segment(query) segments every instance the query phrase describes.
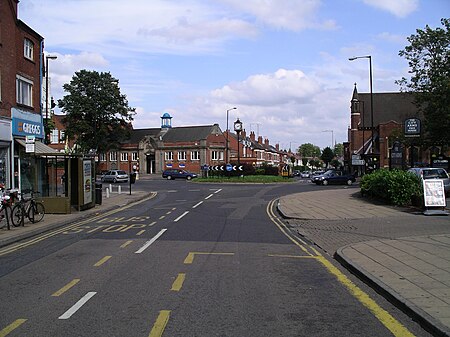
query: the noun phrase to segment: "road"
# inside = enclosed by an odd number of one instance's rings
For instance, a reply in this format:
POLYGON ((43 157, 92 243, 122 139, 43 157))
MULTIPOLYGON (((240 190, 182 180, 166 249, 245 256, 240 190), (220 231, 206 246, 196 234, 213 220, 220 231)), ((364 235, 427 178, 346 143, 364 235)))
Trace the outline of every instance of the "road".
POLYGON ((179 180, 169 181, 146 181, 148 190, 157 192, 155 196, 128 207, 62 228, 55 236, 42 235, 29 241, 29 245, 0 257, 0 336, 42 337, 167 336, 299 336, 430 336, 396 308, 315 248, 295 237, 276 214, 274 200, 281 195, 317 188, 310 184, 272 185, 204 185, 179 180))

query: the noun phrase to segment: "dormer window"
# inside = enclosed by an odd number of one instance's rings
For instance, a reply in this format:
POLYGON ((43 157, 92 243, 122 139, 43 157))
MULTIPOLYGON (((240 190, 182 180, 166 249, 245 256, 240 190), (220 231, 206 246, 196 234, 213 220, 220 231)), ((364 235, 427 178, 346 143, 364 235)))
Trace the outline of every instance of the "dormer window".
POLYGON ((34 60, 34 43, 30 40, 26 38, 24 40, 24 57, 32 61, 34 60))

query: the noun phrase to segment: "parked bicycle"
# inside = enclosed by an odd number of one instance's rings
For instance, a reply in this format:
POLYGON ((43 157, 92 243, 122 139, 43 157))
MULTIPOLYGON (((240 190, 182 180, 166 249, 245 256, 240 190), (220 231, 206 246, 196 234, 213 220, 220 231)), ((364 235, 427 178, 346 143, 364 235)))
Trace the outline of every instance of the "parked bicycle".
POLYGON ((12 212, 11 205, 11 201, 10 197, 3 188, 0 191, 0 229, 4 228, 6 225, 8 230, 10 230, 10 220, 12 212))
POLYGON ((43 204, 35 199, 34 195, 40 193, 32 190, 25 190, 18 194, 19 200, 14 206, 12 210, 12 215, 11 217, 13 225, 16 226, 24 225, 25 216, 29 219, 31 223, 36 223, 42 220, 45 214, 45 208, 43 204), (31 197, 27 199, 23 195, 28 193, 30 193, 31 197))

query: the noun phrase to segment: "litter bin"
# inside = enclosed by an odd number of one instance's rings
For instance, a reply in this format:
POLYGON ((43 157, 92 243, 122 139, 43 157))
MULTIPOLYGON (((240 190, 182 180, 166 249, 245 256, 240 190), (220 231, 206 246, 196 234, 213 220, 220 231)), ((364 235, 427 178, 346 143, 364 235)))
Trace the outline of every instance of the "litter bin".
POLYGON ((130 183, 133 184, 135 183, 136 179, 136 173, 131 173, 130 178, 130 183))
POLYGON ((98 182, 96 182, 95 185, 95 203, 101 205, 102 203, 102 183, 98 182))

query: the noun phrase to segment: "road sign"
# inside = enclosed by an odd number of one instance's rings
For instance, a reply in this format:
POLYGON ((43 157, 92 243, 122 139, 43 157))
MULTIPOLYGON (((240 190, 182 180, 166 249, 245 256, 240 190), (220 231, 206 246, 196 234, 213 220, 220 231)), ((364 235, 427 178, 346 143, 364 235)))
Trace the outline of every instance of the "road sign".
POLYGON ((226 164, 226 171, 230 172, 231 171, 234 169, 233 165, 229 164, 226 164))

